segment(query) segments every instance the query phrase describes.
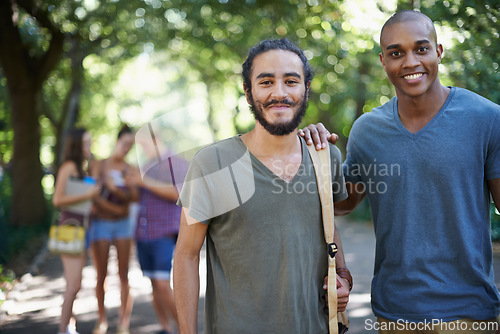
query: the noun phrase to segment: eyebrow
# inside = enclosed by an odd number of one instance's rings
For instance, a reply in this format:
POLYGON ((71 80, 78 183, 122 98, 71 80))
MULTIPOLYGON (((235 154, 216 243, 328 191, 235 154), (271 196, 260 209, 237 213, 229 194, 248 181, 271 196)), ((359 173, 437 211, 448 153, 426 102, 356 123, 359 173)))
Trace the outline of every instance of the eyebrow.
MULTIPOLYGON (((418 45, 426 44, 430 44, 430 41, 427 39, 422 39, 424 40, 419 40, 414 43, 418 45)), ((386 50, 401 48, 399 47, 402 45, 398 44, 392 44, 388 46, 387 45, 386 50)))
MULTIPOLYGON (((275 74, 267 72, 262 72, 264 73, 260 73, 257 77, 258 80, 260 78, 273 77, 274 79, 275 75, 275 74)), ((284 77, 296 77, 300 79, 302 78, 300 74, 296 72, 288 72, 284 74, 284 77)))

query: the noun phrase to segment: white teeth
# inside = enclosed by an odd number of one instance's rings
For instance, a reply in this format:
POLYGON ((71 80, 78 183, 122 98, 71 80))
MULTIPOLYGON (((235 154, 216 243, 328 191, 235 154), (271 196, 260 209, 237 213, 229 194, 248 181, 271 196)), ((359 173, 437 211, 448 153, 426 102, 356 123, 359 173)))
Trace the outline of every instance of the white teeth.
POLYGON ((414 74, 405 76, 403 77, 407 80, 414 80, 419 78, 424 74, 420 73, 416 73, 418 74, 414 74))

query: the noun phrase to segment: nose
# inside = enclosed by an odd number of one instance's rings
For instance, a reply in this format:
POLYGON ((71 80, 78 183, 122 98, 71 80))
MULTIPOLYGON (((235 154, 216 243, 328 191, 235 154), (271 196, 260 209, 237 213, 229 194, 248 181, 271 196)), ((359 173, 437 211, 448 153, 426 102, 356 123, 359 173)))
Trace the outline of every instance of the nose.
POLYGON ((404 60, 403 66, 406 67, 415 67, 419 65, 420 65, 420 58, 413 52, 408 52, 404 60))
POLYGON ((271 93, 272 96, 271 97, 278 100, 281 100, 287 97, 288 95, 287 91, 286 90, 286 86, 285 84, 281 82, 277 82, 274 87, 271 93))
POLYGON ((409 52, 405 58, 404 61, 403 66, 406 67, 415 67, 419 65, 420 65, 420 58, 413 52, 409 52))

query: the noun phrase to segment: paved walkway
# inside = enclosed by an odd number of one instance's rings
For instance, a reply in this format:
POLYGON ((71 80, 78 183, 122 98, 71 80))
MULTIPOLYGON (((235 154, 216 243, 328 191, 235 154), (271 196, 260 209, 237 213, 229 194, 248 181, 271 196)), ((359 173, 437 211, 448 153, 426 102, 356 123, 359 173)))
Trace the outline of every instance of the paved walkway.
MULTIPOLYGON (((64 281, 62 277, 62 266, 58 257, 47 252, 40 254, 42 260, 36 275, 27 274, 8 296, 2 308, 7 314, 0 318, 0 334, 57 334, 57 327, 64 288, 64 281)), ((344 220, 337 219, 338 228, 341 232, 346 259, 354 279, 354 288, 351 294, 348 312, 351 323, 350 334, 373 333, 365 329, 365 324, 375 320, 370 307, 370 284, 373 267, 375 243, 372 226, 366 223, 348 223, 344 220)), ((151 286, 149 280, 143 277, 134 254, 129 275, 132 294, 135 300, 131 323, 131 334, 149 334, 159 330, 151 303, 151 286)), ((73 309, 77 319, 77 329, 82 334, 91 333, 96 319, 97 307, 93 289, 95 285, 95 272, 89 260, 84 269, 82 287, 73 309)), ((114 333, 117 325, 119 298, 119 281, 117 275, 116 257, 113 250, 110 260, 106 304, 109 310, 108 315, 110 326, 109 333, 114 333)), ((495 261, 497 284, 500 288, 500 257, 496 254, 495 261)), ((201 296, 200 309, 200 329, 198 333, 202 333, 202 314, 203 296, 201 296)), ((202 278, 202 292, 204 283, 202 278)))

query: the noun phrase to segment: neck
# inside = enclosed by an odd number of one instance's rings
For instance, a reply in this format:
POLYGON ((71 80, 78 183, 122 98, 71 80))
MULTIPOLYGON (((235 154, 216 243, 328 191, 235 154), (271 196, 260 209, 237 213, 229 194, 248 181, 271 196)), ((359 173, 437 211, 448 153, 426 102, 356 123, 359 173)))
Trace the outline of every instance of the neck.
POLYGON ((437 81, 437 88, 433 89, 422 95, 413 98, 403 94, 397 94, 398 100, 398 111, 401 122, 410 132, 416 133, 426 125, 439 111, 445 103, 450 91, 448 87, 443 86, 437 81))
POLYGON ((251 131, 241 137, 244 143, 252 154, 271 171, 285 182, 291 182, 297 173, 302 161, 302 150, 300 140, 297 135, 297 129, 285 136, 275 136, 270 134, 257 122, 256 127, 251 131))
POLYGON ((297 135, 297 129, 287 135, 281 136, 276 136, 269 133, 257 122, 255 128, 241 137, 242 140, 252 154, 258 157, 261 156, 276 156, 278 155, 282 156, 301 152, 300 140, 297 135))
POLYGON ((398 112, 408 118, 424 118, 435 115, 443 106, 449 94, 450 90, 448 87, 442 86, 437 80, 437 87, 428 91, 426 93, 416 97, 412 97, 402 94, 397 94, 398 100, 398 112))

